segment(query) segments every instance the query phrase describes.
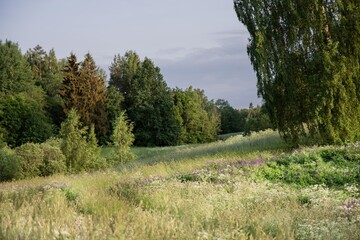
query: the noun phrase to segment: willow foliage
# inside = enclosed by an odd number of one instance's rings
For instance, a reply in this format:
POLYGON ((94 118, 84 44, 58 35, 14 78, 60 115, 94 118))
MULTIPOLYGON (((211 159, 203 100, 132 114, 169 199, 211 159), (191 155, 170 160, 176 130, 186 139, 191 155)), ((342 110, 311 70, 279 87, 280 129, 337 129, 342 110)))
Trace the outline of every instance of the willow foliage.
POLYGON ((297 142, 303 136, 309 136, 318 143, 329 143, 351 141, 360 138, 360 69, 359 64, 360 54, 360 1, 352 0, 234 0, 235 10, 239 19, 247 28, 250 34, 248 49, 248 54, 257 76, 258 93, 264 100, 272 121, 285 138, 297 142))

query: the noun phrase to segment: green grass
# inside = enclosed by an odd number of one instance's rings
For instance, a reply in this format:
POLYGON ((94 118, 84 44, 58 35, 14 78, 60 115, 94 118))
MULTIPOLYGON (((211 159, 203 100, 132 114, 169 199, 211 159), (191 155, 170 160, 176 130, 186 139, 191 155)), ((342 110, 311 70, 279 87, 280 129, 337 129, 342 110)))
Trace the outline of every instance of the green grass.
MULTIPOLYGON (((138 157, 135 161, 105 171, 72 175, 58 175, 0 184, 0 239, 360 239, 360 194, 357 179, 357 169, 360 152, 358 145, 343 147, 317 147, 292 150, 280 139, 277 133, 269 131, 246 137, 238 135, 217 142, 201 145, 189 145, 159 148, 132 148, 133 153, 138 157), (335 176, 339 178, 336 186, 327 185, 327 176, 335 176), (297 185, 298 174, 305 174, 307 182, 297 185), (347 178, 341 178, 342 174, 351 172, 347 178), (288 169, 287 177, 293 178, 284 178, 284 172, 288 169)), ((104 157, 109 156, 113 149, 104 147, 102 153, 104 157)))

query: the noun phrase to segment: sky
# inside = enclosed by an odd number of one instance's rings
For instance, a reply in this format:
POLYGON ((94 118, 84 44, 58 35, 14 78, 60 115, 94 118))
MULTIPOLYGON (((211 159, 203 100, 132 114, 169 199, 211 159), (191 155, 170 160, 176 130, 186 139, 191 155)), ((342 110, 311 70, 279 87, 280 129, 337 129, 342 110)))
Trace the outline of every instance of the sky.
POLYGON ((66 58, 72 52, 77 55, 78 60, 82 60, 85 54, 90 52, 95 60, 97 65, 107 71, 116 54, 124 55, 126 51, 131 50, 136 51, 141 58, 148 57, 160 68, 166 82, 170 88, 180 87, 184 89, 190 86, 203 89, 209 99, 225 99, 235 108, 247 108, 250 102, 260 105, 261 99, 257 97, 256 77, 246 52, 249 35, 246 29, 238 20, 234 9, 232 0, 90 0, 0 0, 0 37, 3 41, 7 39, 18 43, 23 53, 37 45, 41 46, 47 51, 54 48, 58 58, 66 58))

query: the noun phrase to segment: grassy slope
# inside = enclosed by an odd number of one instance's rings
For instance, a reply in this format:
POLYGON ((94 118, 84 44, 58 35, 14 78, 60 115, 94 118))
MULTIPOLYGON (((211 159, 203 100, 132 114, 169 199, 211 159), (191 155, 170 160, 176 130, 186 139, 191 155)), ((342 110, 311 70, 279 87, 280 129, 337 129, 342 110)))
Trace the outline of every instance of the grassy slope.
MULTIPOLYGON (((354 186, 348 186, 346 190, 333 190, 320 185, 298 188, 289 185, 245 178, 239 168, 209 171, 209 166, 234 166, 231 164, 259 159, 266 161, 289 150, 275 132, 267 132, 249 137, 234 136, 224 141, 203 145, 191 145, 161 148, 133 148, 134 153, 138 156, 136 161, 109 171, 67 176, 60 175, 0 184, 0 239, 74 239, 253 239, 277 238, 282 239, 360 239, 360 219, 358 215, 360 206, 358 192, 354 186), (356 206, 345 209, 347 203, 356 206)), ((111 149, 103 149, 103 155, 108 154, 111 149)))

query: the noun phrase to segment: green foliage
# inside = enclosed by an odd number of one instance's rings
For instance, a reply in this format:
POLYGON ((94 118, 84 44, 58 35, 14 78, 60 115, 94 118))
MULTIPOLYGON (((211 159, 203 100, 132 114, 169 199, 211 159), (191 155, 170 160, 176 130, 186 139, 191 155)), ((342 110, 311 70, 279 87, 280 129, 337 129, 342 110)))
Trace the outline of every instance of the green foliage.
POLYGON ((75 202, 79 197, 79 193, 78 193, 72 189, 68 188, 66 188, 65 190, 64 188, 66 200, 69 202, 75 202))
POLYGON ((360 137, 360 97, 359 93, 360 73, 359 61, 360 49, 359 39, 360 35, 360 4, 358 0, 304 1, 292 1, 274 0, 268 1, 234 0, 235 9, 239 19, 247 28, 250 34, 248 53, 258 79, 258 93, 263 98, 271 119, 275 126, 286 139, 298 144, 303 136, 310 137, 315 143, 331 143, 353 141, 360 137))
POLYGON ((309 185, 322 184, 332 187, 344 186, 347 184, 358 184, 360 179, 359 164, 360 162, 355 153, 359 153, 358 149, 349 147, 341 149, 327 148, 315 151, 306 151, 294 154, 290 156, 285 156, 265 164, 262 167, 258 168, 252 173, 254 178, 263 178, 274 181, 279 181, 304 187, 309 185))
POLYGON ((52 124, 45 111, 44 93, 40 87, 36 86, 32 74, 31 69, 26 59, 22 54, 17 44, 7 41, 3 44, 0 40, 0 132, 3 136, 4 141, 11 146, 18 146, 29 141, 38 142, 42 142, 52 134, 52 124), (37 129, 42 129, 42 131, 37 131, 37 129))
POLYGON ((60 135, 62 139, 61 149, 64 154, 66 158, 66 167, 69 172, 78 172, 87 170, 103 168, 107 165, 104 159, 100 157, 100 150, 97 145, 97 142, 93 127, 91 127, 90 134, 88 134, 87 127, 82 127, 82 123, 80 122, 80 118, 76 111, 73 108, 69 113, 67 119, 61 124, 60 135))
POLYGON ((108 101, 107 104, 106 111, 108 115, 108 120, 111 126, 111 132, 109 135, 109 137, 114 128, 113 124, 121 111, 121 105, 124 100, 124 98, 122 94, 114 87, 108 87, 107 92, 108 101))
POLYGON ((181 130, 180 143, 203 143, 213 141, 216 137, 219 131, 220 123, 220 115, 214 103, 208 100, 205 95, 203 90, 198 89, 194 89, 191 87, 185 90, 178 89, 178 88, 173 91, 176 117, 180 124, 181 130))
POLYGON ((65 156, 62 152, 60 148, 60 144, 55 145, 51 143, 53 140, 40 144, 43 152, 43 159, 42 164, 40 167, 41 176, 49 176, 58 173, 63 173, 67 172, 65 163, 66 161, 65 156))
POLYGON ((244 134, 247 135, 251 133, 252 132, 257 132, 265 130, 271 128, 273 128, 271 122, 264 106, 259 106, 255 107, 249 107, 249 109, 243 109, 240 111, 246 112, 246 118, 244 130, 244 134))
POLYGON ((0 149, 0 181, 9 181, 21 178, 22 176, 21 164, 21 160, 15 153, 15 152, 8 148, 5 147, 0 149))
POLYGON ((113 125, 114 125, 114 129, 111 137, 112 143, 113 148, 114 146, 114 156, 111 158, 116 162, 125 163, 134 159, 136 157, 130 152, 130 148, 134 141, 135 140, 134 135, 132 132, 133 130, 133 124, 129 122, 125 113, 124 112, 120 112, 119 116, 118 116, 113 125))
POLYGON ((22 171, 22 178, 30 178, 38 176, 49 176, 56 173, 62 173, 66 172, 65 157, 61 151, 58 143, 54 144, 55 140, 51 140, 41 144, 31 143, 27 143, 15 148, 16 155, 20 158, 21 162, 22 171))
POLYGON ((46 115, 46 113, 37 102, 30 99, 25 94, 18 94, 16 95, 7 95, 0 99, 0 125, 3 129, 4 139, 10 146, 19 146, 27 142, 43 142, 53 134, 53 125, 50 123, 50 119, 46 115))
POLYGON ((32 79, 31 70, 26 60, 22 55, 18 46, 19 45, 7 40, 4 43, 0 40, 0 93, 10 94, 22 92, 27 90, 35 83, 32 79))
POLYGON ((221 133, 227 133, 242 132, 246 135, 248 135, 252 132, 257 132, 265 130, 271 128, 273 128, 270 120, 266 110, 264 106, 259 106, 253 107, 251 102, 248 109, 243 109, 237 110, 231 107, 229 103, 226 100, 218 99, 215 104, 219 110, 221 115, 221 133))
POLYGON ((20 157, 21 159, 22 174, 22 178, 31 178, 42 175, 40 169, 43 163, 44 155, 44 153, 40 145, 41 144, 31 143, 25 143, 15 149, 16 155, 20 157))
POLYGON ((221 134, 233 133, 238 132, 242 132, 244 131, 245 121, 246 119, 241 116, 240 111, 239 111, 235 109, 231 106, 230 105, 228 101, 222 99, 218 99, 215 103, 216 107, 219 109, 221 117, 221 124, 220 129, 221 134))
MULTIPOLYGON (((0 183, 0 239, 36 239, 82 238, 91 239, 256 239, 360 239, 360 193, 358 184, 346 184, 342 186, 328 187, 319 184, 302 187, 280 181, 271 181, 261 178, 251 178, 250 169, 259 169, 272 159, 276 160, 283 159, 283 163, 276 163, 287 169, 284 164, 291 158, 297 159, 293 162, 304 166, 318 160, 323 153, 329 164, 331 158, 342 158, 354 163, 359 160, 359 145, 306 148, 289 153, 288 149, 277 133, 269 130, 246 137, 240 135, 221 141, 199 145, 186 145, 174 147, 135 148, 141 158, 114 171, 96 172, 85 174, 49 177, 11 183, 0 183)), ((48 144, 59 145, 58 140, 51 139, 48 144)))
POLYGON ((46 110, 49 114, 55 124, 59 127, 61 122, 66 118, 62 109, 63 102, 59 94, 63 79, 62 66, 61 62, 58 61, 55 52, 52 48, 47 54, 41 46, 37 45, 32 49, 30 49, 26 52, 25 57, 30 65, 35 83, 43 89, 46 95, 46 110))
POLYGON ((130 119, 134 124, 135 144, 145 146, 162 146, 173 145, 177 143, 180 133, 180 129, 178 123, 175 118, 174 105, 171 92, 163 78, 159 68, 155 66, 153 62, 147 57, 144 61, 140 61, 139 56, 134 52, 126 52, 125 57, 116 56, 110 68, 110 78, 109 85, 115 88, 124 96, 123 107, 127 112, 130 119))

